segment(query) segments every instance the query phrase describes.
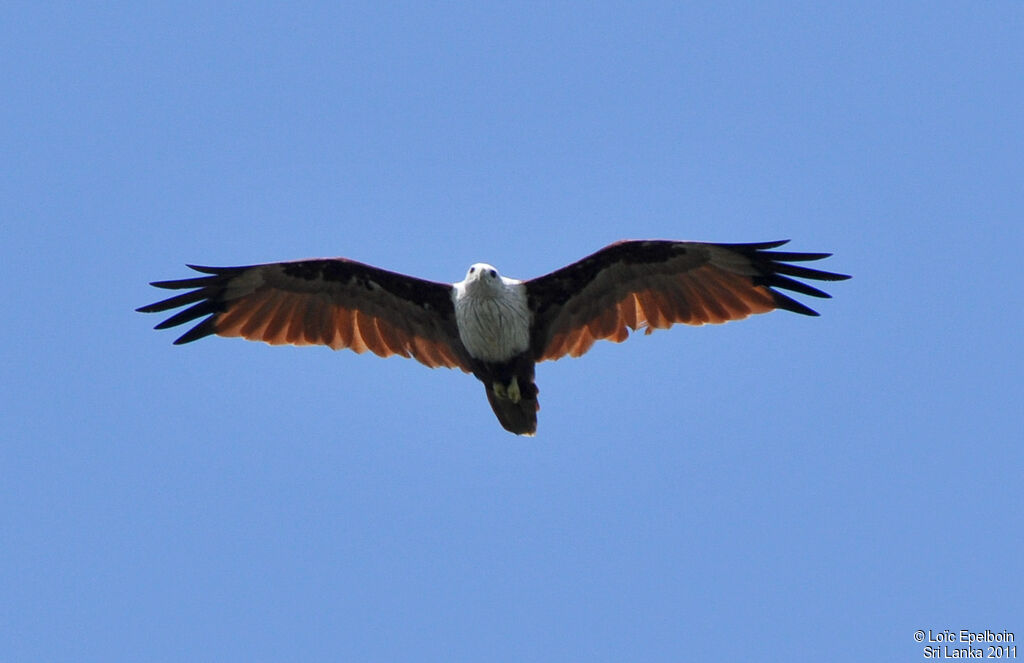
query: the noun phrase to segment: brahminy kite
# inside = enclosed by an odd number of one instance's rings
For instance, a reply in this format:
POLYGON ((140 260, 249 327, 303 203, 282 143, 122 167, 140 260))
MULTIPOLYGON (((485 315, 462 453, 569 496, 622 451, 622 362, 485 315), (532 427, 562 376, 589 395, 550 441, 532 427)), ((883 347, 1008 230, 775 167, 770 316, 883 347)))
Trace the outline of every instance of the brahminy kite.
POLYGON ((450 284, 419 279, 343 258, 313 259, 236 267, 188 266, 208 276, 151 283, 160 288, 189 291, 136 310, 159 313, 191 304, 155 327, 162 330, 207 316, 174 342, 184 344, 214 334, 275 344, 318 345, 413 358, 430 367, 459 368, 482 381, 489 402, 501 425, 513 434, 534 435, 537 427, 538 389, 534 381, 537 362, 584 354, 599 339, 623 342, 632 330, 645 329, 646 333, 676 324, 721 323, 780 308, 812 317, 819 314, 778 290, 828 299, 828 294, 795 278, 837 282, 850 276, 790 264, 823 259, 832 254, 773 251, 788 241, 730 244, 659 240, 618 241, 576 262, 541 277, 523 281, 502 276, 493 266, 481 262, 470 266, 464 280, 450 284))

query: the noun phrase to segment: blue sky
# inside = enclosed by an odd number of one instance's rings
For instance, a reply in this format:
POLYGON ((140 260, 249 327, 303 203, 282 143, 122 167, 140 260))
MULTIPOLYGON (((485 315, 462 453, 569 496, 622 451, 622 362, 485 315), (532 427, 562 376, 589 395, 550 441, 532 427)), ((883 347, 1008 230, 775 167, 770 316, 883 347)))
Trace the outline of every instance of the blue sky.
POLYGON ((1024 638, 1022 488, 1020 226, 1024 204, 1024 4, 997 2, 591 3, 6 3, 0 11, 0 229, 6 317, 0 379, 0 647, 5 661, 501 660, 918 660, 917 629, 1007 629, 1024 638), (625 236, 736 242, 793 238, 792 250, 836 252, 822 267, 852 274, 813 319, 781 312, 723 326, 671 329, 538 367, 542 407, 537 438, 519 439, 501 430, 474 378, 404 360, 212 338, 181 348, 134 309, 161 296, 146 282, 187 276, 183 263, 226 265, 339 255, 440 281, 459 280, 470 263, 486 260, 514 278, 538 276, 625 236))

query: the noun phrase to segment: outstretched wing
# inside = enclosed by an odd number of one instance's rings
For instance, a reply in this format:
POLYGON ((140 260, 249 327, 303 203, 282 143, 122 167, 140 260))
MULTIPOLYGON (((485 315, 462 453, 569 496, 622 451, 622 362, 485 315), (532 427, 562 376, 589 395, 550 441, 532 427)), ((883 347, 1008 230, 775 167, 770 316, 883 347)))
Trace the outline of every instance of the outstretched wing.
POLYGON ((175 341, 179 345, 213 334, 230 337, 236 336, 272 344, 327 345, 334 349, 348 348, 360 353, 368 350, 382 357, 396 355, 411 357, 430 367, 445 366, 471 370, 468 355, 458 336, 450 285, 410 277, 342 258, 287 262, 238 267, 189 267, 208 276, 151 283, 157 287, 190 291, 136 310, 143 312, 159 312, 189 306, 156 326, 160 330, 206 317, 175 341))
POLYGON ((818 260, 832 255, 827 253, 800 253, 771 251, 789 240, 744 244, 719 244, 658 240, 616 242, 583 259, 547 275, 526 282, 529 303, 535 317, 531 348, 538 361, 583 355, 600 338, 620 342, 628 337, 630 329, 646 328, 646 333, 678 323, 692 324, 721 323, 780 308, 807 315, 819 315, 813 310, 777 290, 781 289, 816 297, 830 297, 827 293, 790 277, 829 281, 843 280, 850 277, 788 263, 818 260))

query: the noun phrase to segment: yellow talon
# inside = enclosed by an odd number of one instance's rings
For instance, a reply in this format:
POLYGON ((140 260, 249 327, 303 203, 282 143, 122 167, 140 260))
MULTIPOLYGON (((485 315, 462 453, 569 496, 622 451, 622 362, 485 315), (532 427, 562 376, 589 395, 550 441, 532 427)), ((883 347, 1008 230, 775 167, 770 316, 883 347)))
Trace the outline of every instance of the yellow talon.
POLYGON ((498 398, 504 399, 508 398, 508 395, 505 386, 497 381, 492 384, 492 389, 495 394, 498 398))
POLYGON ((520 402, 521 398, 521 391, 516 377, 513 377, 507 389, 507 397, 514 403, 520 402))

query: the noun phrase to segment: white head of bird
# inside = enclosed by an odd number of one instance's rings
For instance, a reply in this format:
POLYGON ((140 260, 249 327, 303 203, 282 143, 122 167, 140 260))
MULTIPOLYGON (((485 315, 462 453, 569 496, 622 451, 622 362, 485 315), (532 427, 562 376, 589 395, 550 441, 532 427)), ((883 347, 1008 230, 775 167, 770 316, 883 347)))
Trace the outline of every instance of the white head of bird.
POLYGON ((485 263, 475 263, 469 267, 463 285, 467 294, 478 297, 497 296, 504 290, 506 285, 510 285, 516 281, 502 277, 493 266, 485 263))

